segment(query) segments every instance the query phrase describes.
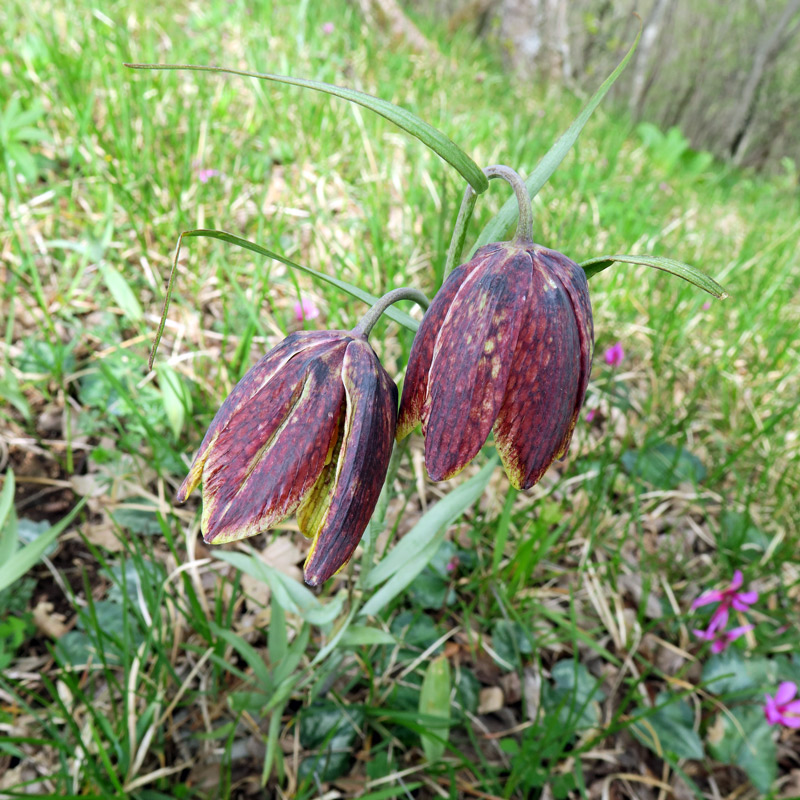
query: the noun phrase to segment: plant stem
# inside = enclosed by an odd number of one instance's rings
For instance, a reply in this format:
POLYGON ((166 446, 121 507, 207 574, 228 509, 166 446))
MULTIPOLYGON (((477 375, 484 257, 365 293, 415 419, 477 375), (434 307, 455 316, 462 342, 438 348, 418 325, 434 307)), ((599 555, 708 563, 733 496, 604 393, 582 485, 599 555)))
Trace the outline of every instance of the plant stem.
POLYGON ((368 311, 352 331, 354 335, 367 338, 376 322, 388 307, 397 301, 406 299, 412 300, 427 310, 430 304, 428 298, 419 290, 408 287, 401 287, 385 294, 368 311))
POLYGON ((515 243, 529 243, 533 241, 532 234, 532 209, 530 196, 525 182, 517 172, 508 166, 500 165, 493 165, 485 168, 484 172, 489 179, 499 178, 508 182, 514 190, 519 208, 519 216, 514 239, 515 243))
POLYGON ((467 228, 476 204, 477 195, 470 185, 468 184, 465 190, 453 233, 443 273, 443 283, 460 259, 466 237, 467 228))

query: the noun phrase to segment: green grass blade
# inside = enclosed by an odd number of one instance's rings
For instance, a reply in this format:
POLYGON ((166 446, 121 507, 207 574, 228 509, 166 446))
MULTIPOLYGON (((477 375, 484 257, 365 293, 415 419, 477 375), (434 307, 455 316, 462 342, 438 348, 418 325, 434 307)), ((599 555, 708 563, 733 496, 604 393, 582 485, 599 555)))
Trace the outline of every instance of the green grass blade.
POLYGON ((581 262, 580 265, 585 272, 588 279, 618 262, 642 265, 667 272, 680 278, 707 292, 717 298, 722 299, 728 296, 724 288, 714 280, 690 265, 676 260, 663 257, 630 255, 604 255, 581 262))
POLYGON ((86 502, 86 498, 82 498, 74 508, 60 521, 42 534, 32 542, 17 552, 11 560, 0 566, 0 590, 4 589, 26 573, 40 558, 46 549, 71 522, 86 502))
MULTIPOLYGON (((638 45, 641 35, 641 24, 636 38, 623 59, 590 99, 578 116, 544 156, 525 181, 531 198, 534 198, 556 170, 574 144, 590 117, 629 62, 638 45)), ((484 227, 470 253, 470 257, 480 247, 490 242, 502 240, 511 226, 518 219, 518 204, 515 197, 511 197, 503 206, 498 214, 484 227)))
POLYGON ((15 484, 14 473, 10 468, 6 474, 0 498, 0 565, 9 563, 16 550, 18 539, 16 517, 14 505, 15 484))
POLYGON ((478 165, 451 140, 441 132, 409 111, 390 102, 357 90, 340 87, 322 82, 267 73, 262 73, 211 66, 189 65, 125 64, 128 68, 152 70, 192 70, 237 75, 302 87, 326 93, 360 105, 382 116, 422 142, 458 171, 479 194, 488 189, 488 180, 478 165))

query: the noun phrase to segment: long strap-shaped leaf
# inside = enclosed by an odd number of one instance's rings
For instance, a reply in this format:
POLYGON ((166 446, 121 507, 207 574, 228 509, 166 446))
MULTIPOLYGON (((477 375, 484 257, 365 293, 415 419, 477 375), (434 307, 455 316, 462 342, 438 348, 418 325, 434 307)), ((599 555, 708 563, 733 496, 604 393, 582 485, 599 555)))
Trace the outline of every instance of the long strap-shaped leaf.
MULTIPOLYGON (((302 272, 336 287, 372 306, 380 299, 346 282, 294 262, 281 255, 236 235, 219 230, 198 229, 182 232, 179 238, 169 279, 161 319, 151 351, 148 369, 152 367, 165 324, 171 298, 174 276, 184 238, 201 237, 216 239, 236 245, 280 262, 291 268, 302 272)), ((409 315, 393 307, 388 307, 384 313, 399 324, 414 332, 418 329, 419 323, 409 315)))
POLYGON ((588 279, 606 269, 616 262, 620 262, 643 265, 667 272, 683 279, 717 298, 722 299, 728 296, 723 287, 715 281, 691 265, 675 260, 663 257, 643 255, 603 255, 583 261, 579 264, 584 270, 588 279))
POLYGON ((488 181, 480 168, 471 158, 443 133, 407 110, 388 101, 354 89, 340 87, 322 82, 267 73, 262 73, 219 67, 192 65, 124 64, 128 68, 154 70, 192 70, 230 74, 267 80, 311 89, 342 98, 362 106, 382 116, 421 141, 457 170, 479 194, 488 189, 488 181))
MULTIPOLYGON (((641 35, 641 26, 634 42, 619 64, 594 94, 575 120, 554 144, 537 165, 526 181, 530 197, 534 198, 556 170, 574 144, 589 118, 629 62, 638 45, 641 35)), ((508 230, 518 217, 518 206, 516 198, 512 197, 504 205, 496 216, 484 227, 470 253, 470 258, 479 247, 488 243, 502 240, 508 230)))

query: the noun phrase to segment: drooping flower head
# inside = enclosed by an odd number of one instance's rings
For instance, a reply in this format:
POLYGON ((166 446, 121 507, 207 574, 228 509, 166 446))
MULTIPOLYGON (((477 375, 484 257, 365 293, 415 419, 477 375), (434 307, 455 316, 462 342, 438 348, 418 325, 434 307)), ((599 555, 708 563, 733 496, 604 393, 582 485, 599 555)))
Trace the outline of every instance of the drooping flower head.
MULTIPOLYGON (((530 201, 520 197, 521 189, 515 184, 520 205, 520 227, 515 241, 488 245, 478 250, 472 260, 452 271, 433 301, 414 340, 407 368, 398 420, 398 438, 403 438, 421 421, 425 444, 425 463, 431 478, 438 481, 453 477, 478 453, 492 430, 507 474, 515 487, 527 489, 536 483, 554 460, 566 454, 589 380, 593 347, 593 322, 586 277, 582 269, 563 254, 534 244, 530 238, 530 201)), ((487 168, 488 177, 503 177, 514 184, 507 167, 487 168)))
POLYGON ((307 583, 317 586, 341 569, 349 560, 359 542, 378 499, 390 457, 395 428, 397 389, 365 339, 344 331, 295 332, 266 355, 246 374, 216 414, 176 498, 182 503, 202 480, 204 504, 201 525, 206 543, 221 544, 261 533, 296 511, 300 530, 313 540, 304 568, 307 583))
POLYGON ((795 729, 800 729, 800 699, 794 700, 798 692, 798 685, 790 681, 785 681, 780 684, 774 698, 766 693, 764 711, 767 722, 771 725, 780 724, 795 729))

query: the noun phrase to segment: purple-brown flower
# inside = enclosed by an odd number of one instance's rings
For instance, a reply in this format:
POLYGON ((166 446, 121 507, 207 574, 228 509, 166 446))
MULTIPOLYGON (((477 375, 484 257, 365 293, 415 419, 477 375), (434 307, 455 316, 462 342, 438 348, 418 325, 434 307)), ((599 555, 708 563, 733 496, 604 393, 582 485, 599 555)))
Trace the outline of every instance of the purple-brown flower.
POLYGON ((517 238, 514 242, 490 244, 478 250, 473 259, 452 272, 432 302, 414 341, 406 373, 398 421, 398 438, 404 438, 420 421, 425 439, 425 461, 431 479, 438 481, 453 477, 478 453, 492 429, 506 471, 513 486, 524 489, 534 486, 554 460, 566 454, 588 384, 593 352, 593 321, 586 277, 582 269, 563 254, 517 238))
POLYGON ((181 503, 203 481, 203 511, 201 525, 205 541, 216 545, 261 533, 295 512, 301 532, 314 540, 305 563, 305 580, 311 585, 319 585, 340 570, 351 558, 374 510, 386 474, 395 432, 397 389, 363 335, 346 331, 294 332, 259 361, 238 384, 216 414, 176 498, 181 503))

